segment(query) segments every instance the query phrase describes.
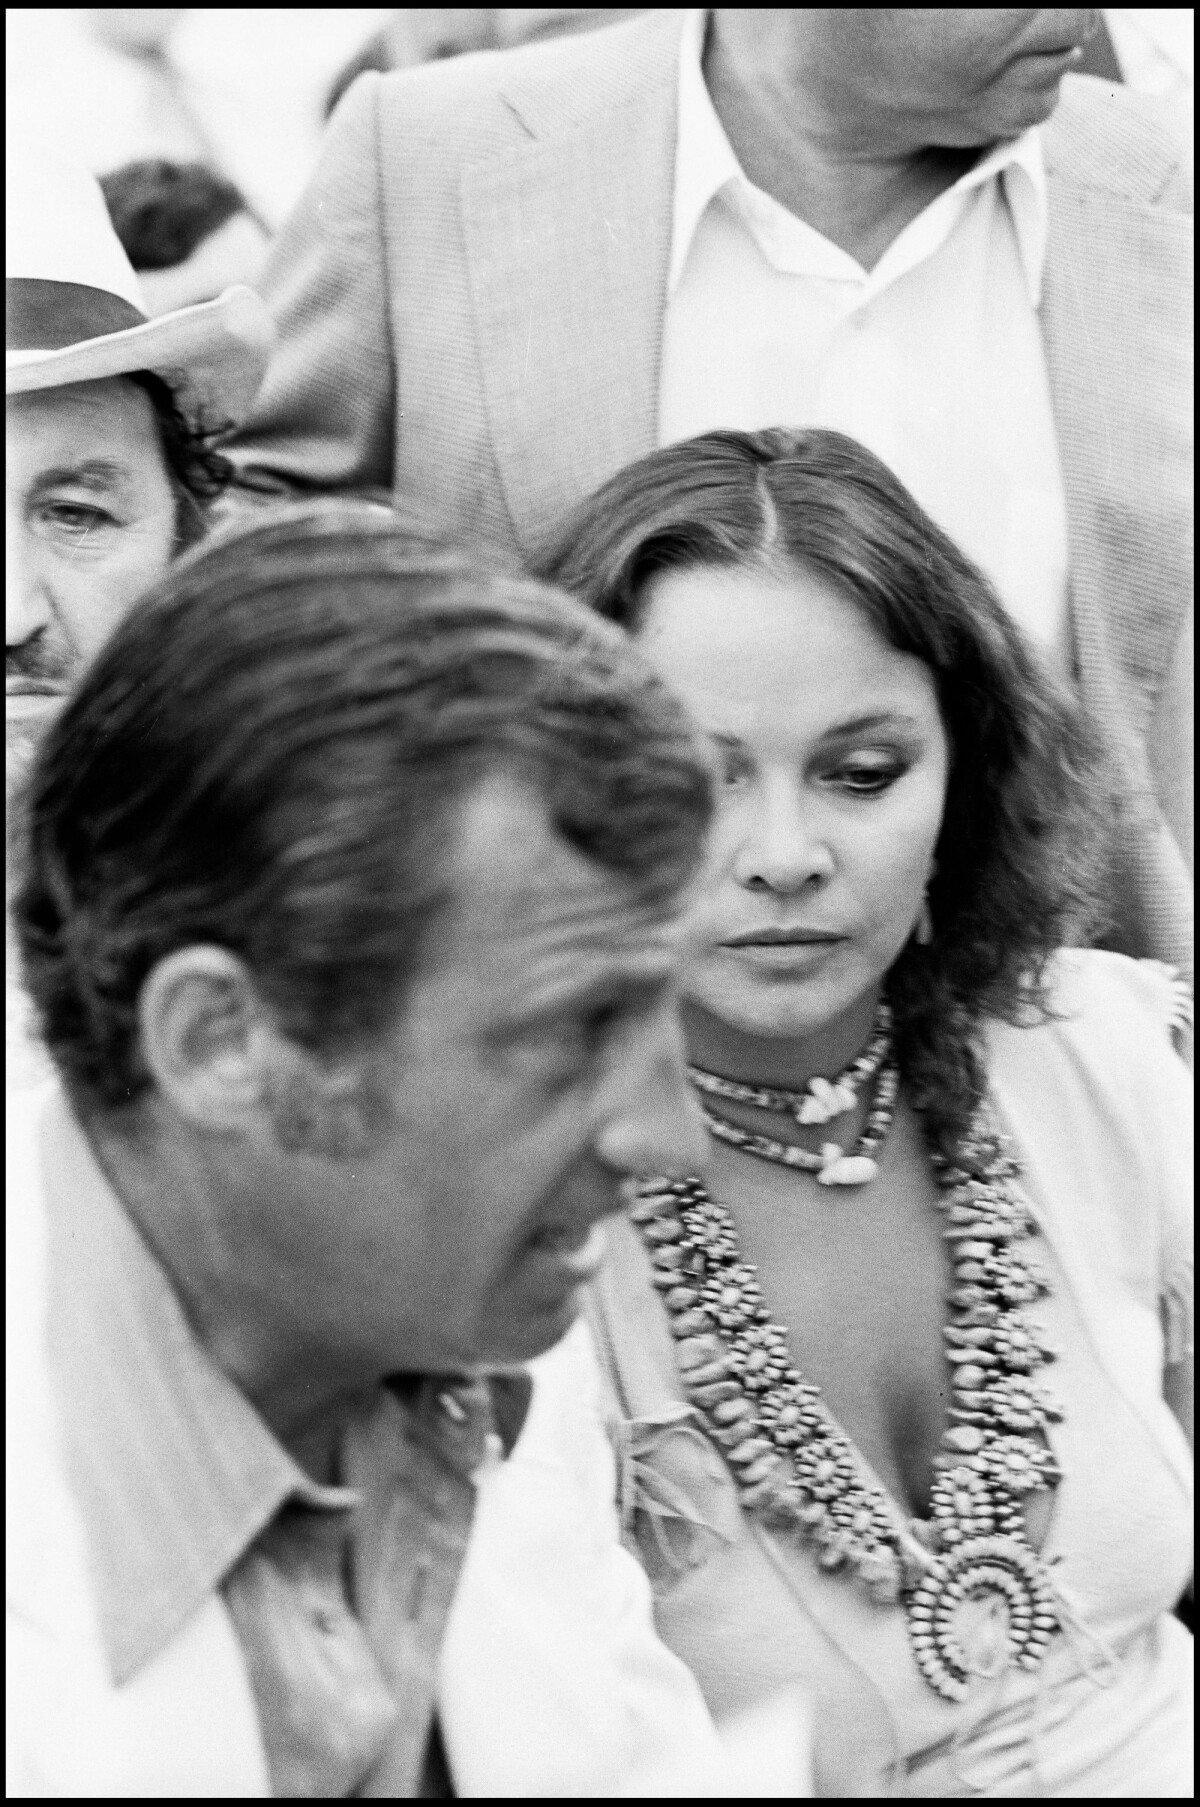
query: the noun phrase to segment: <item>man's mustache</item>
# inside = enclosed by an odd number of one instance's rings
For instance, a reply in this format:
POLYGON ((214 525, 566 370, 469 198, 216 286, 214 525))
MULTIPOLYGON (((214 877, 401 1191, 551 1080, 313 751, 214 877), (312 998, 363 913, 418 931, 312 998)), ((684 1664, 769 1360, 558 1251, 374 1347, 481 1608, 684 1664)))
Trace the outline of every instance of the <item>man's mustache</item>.
POLYGON ((65 689, 73 677, 75 661, 71 653, 59 645, 47 643, 40 637, 17 646, 6 646, 6 688, 23 683, 52 685, 57 689, 65 689))

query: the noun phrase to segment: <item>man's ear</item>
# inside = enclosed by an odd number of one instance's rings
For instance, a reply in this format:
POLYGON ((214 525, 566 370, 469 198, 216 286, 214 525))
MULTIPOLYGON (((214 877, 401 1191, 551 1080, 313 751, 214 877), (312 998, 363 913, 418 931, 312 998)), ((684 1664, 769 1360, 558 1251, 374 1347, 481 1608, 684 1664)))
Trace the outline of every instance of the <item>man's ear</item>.
POLYGON ((260 1104, 266 1042, 273 1038, 247 967, 235 954, 218 946, 200 945, 180 949, 155 964, 142 987, 138 1007, 142 1054, 158 1090, 180 1115, 208 1129, 243 1129, 260 1104))

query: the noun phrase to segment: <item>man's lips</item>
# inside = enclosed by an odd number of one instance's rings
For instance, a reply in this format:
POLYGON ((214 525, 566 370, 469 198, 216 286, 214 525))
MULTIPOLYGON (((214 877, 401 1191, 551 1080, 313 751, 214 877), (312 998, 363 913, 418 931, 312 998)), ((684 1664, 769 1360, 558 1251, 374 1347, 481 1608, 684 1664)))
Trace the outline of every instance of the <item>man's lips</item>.
POLYGON ((1082 56, 1082 45, 1076 44, 1062 47, 1048 47, 1030 46, 1017 51, 1005 66, 1006 70, 1021 65, 1033 65, 1048 70, 1055 65, 1062 65, 1064 72, 1071 63, 1079 61, 1082 56))
POLYGON ((36 696, 59 697, 65 694, 66 687, 64 683, 48 679, 31 677, 20 675, 6 674, 6 696, 36 696))

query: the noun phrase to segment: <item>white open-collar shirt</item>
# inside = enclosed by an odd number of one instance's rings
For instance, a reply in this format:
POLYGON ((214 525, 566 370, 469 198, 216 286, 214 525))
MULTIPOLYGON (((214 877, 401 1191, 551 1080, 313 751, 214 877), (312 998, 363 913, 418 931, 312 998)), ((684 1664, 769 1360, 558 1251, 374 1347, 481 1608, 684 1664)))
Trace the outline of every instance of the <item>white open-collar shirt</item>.
POLYGON ((1038 130, 997 146, 906 226, 871 271, 746 179, 713 106, 701 70, 707 12, 696 9, 688 18, 682 41, 672 243, 659 402, 659 441, 665 445, 714 428, 827 427, 852 435, 886 461, 930 514, 989 575, 1011 614, 1054 666, 1067 665, 1067 529, 1063 485, 1038 315, 1047 228, 1046 185, 1038 130))

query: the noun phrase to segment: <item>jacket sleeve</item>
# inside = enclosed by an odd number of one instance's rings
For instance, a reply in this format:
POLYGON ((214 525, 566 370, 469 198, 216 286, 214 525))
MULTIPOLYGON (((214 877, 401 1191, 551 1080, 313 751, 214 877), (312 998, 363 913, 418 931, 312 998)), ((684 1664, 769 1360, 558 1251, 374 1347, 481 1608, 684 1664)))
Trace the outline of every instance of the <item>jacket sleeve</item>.
POLYGON ((1148 729, 1147 748, 1158 801, 1165 820, 1187 864, 1189 874, 1194 874, 1194 613, 1190 605, 1172 655, 1172 659, 1148 729))
POLYGON ((277 326, 277 343, 256 405, 227 450, 236 467, 239 486, 272 493, 390 491, 393 475, 393 414, 396 383, 388 297, 388 274, 378 135, 379 76, 373 73, 360 77, 340 104, 328 129, 315 175, 274 245, 261 286, 277 326))

